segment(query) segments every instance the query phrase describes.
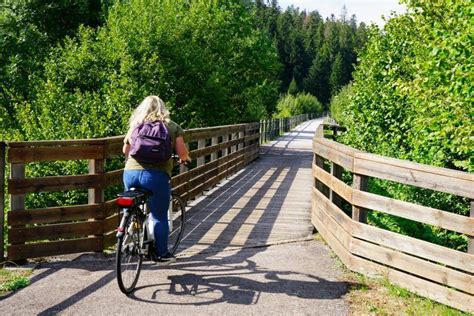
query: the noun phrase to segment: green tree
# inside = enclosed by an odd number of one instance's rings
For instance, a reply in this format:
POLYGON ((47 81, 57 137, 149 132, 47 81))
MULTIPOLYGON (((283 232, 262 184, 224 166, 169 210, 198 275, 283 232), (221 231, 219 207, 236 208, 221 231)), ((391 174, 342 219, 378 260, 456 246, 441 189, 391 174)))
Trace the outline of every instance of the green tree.
POLYGON ((276 79, 278 68, 277 55, 266 33, 255 28, 255 21, 248 6, 236 1, 225 4, 200 2, 174 3, 157 0, 144 1, 136 0, 117 5, 111 10, 105 25, 96 31, 85 27, 80 29, 76 38, 67 39, 64 45, 55 49, 45 64, 44 79, 39 79, 34 91, 34 96, 18 115, 27 139, 55 139, 108 136, 124 133, 129 114, 144 96, 151 94, 159 95, 166 100, 175 120, 187 127, 207 126, 257 120, 265 116, 276 100, 278 83, 276 79))
POLYGON ((17 118, 17 110, 22 108, 25 102, 32 97, 32 92, 36 77, 41 76, 43 69, 43 62, 51 48, 67 36, 74 36, 80 24, 92 27, 96 27, 103 22, 104 13, 111 4, 105 1, 80 0, 72 1, 30 0, 22 0, 20 1, 5 1, 0 4, 0 83, 0 131, 0 135, 6 138, 11 138, 21 130, 17 118))

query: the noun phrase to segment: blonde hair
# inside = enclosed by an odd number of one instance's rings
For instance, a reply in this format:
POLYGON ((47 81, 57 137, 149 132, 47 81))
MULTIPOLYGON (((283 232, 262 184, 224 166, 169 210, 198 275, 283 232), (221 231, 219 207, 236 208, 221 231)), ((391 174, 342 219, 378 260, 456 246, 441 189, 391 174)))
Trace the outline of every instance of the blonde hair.
POLYGON ((132 128, 141 123, 146 122, 161 121, 168 122, 170 121, 169 112, 163 100, 157 96, 147 96, 133 112, 130 118, 130 127, 132 128))

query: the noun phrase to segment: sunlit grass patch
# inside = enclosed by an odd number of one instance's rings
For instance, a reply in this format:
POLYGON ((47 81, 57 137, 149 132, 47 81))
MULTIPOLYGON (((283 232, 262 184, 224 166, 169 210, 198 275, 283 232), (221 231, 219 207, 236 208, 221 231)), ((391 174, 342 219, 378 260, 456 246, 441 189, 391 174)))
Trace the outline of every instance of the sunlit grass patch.
POLYGON ((33 270, 26 269, 18 270, 0 269, 0 296, 3 296, 11 292, 26 286, 30 284, 29 277, 33 270))

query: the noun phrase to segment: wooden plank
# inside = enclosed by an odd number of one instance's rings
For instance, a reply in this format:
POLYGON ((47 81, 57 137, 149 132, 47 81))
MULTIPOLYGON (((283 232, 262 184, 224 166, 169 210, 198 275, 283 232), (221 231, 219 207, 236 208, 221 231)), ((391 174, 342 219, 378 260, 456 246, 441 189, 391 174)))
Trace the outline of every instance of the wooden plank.
POLYGON ((352 195, 352 204, 393 215, 431 225, 434 225, 446 229, 466 234, 470 236, 474 236, 474 218, 451 213, 444 211, 394 199, 381 196, 367 192, 358 191, 354 191, 352 195))
MULTIPOLYGON (((333 177, 339 180, 342 180, 343 171, 342 167, 333 162, 331 162, 331 173, 333 177)), ((330 199, 336 206, 341 207, 342 207, 342 202, 341 198, 337 193, 337 192, 330 187, 330 199)))
POLYGON ((211 146, 204 148, 199 148, 195 150, 189 152, 190 157, 193 159, 207 155, 221 150, 225 148, 227 148, 235 146, 244 142, 244 138, 238 138, 230 141, 225 142, 212 146, 211 146))
POLYGON ((107 218, 103 221, 103 230, 104 234, 107 234, 111 232, 116 232, 117 227, 120 225, 121 214, 117 213, 107 218))
POLYGON ((318 138, 313 138, 313 152, 320 156, 324 157, 324 158, 336 163, 345 169, 351 171, 353 170, 353 159, 352 155, 343 152, 327 146, 327 143, 321 142, 322 140, 318 138))
POLYGON ((342 181, 334 177, 323 169, 314 164, 313 165, 313 176, 319 180, 324 184, 334 191, 341 197, 348 202, 352 204, 352 188, 346 184, 342 181))
POLYGON ((37 178, 17 179, 9 179, 9 194, 20 194, 36 192, 41 192, 60 191, 74 189, 81 189, 98 188, 102 187, 103 180, 104 176, 95 174, 93 175, 59 176, 37 178))
POLYGON ((398 285, 414 293, 431 299, 438 302, 455 308, 463 311, 470 312, 474 311, 474 305, 473 296, 437 284, 405 273, 355 256, 350 256, 350 269, 360 273, 373 275, 375 271, 380 276, 387 278, 390 282, 398 285))
POLYGON ((237 124, 235 125, 231 125, 211 127, 191 129, 185 131, 184 137, 186 142, 191 142, 199 139, 215 137, 223 136, 224 135, 241 131, 244 131, 248 124, 237 124))
POLYGON ((175 188, 186 183, 188 181, 199 176, 201 174, 207 172, 212 169, 216 168, 219 166, 226 165, 230 160, 234 159, 240 155, 244 154, 244 151, 239 151, 233 153, 229 155, 224 156, 214 161, 209 162, 204 165, 200 166, 201 167, 194 168, 183 173, 173 177, 171 181, 171 185, 175 188))
POLYGON ((15 244, 19 244, 30 241, 43 240, 53 240, 63 238, 77 238, 92 235, 100 235, 104 232, 102 231, 103 221, 87 221, 86 222, 72 223, 67 223, 48 225, 34 226, 30 227, 10 228, 9 231, 9 243, 13 245, 15 244))
POLYGON ((361 151, 346 145, 327 139, 323 138, 319 138, 315 140, 317 143, 322 145, 333 150, 343 154, 349 157, 353 158, 356 153, 362 153, 361 151))
MULTIPOLYGON (((474 255, 474 236, 471 234, 468 240, 468 253, 474 255)), ((474 201, 472 200, 471 199, 470 206, 470 218, 471 220, 474 219, 474 201)))
POLYGON ((474 199, 474 174, 430 166, 407 161, 364 153, 356 153, 354 160, 354 172, 356 173, 406 184, 456 195, 474 199))
POLYGON ((331 232, 319 219, 316 215, 312 214, 311 219, 313 224, 317 230, 330 247, 343 263, 347 267, 352 270, 352 265, 351 258, 352 256, 349 251, 345 249, 343 245, 339 242, 331 232))
POLYGON ((118 156, 122 156, 123 154, 122 149, 123 151, 123 136, 122 139, 120 139, 116 141, 107 141, 105 145, 104 154, 105 152, 105 158, 109 158, 118 156))
POLYGON ((312 215, 316 216, 319 220, 331 233, 348 252, 351 248, 351 241, 352 237, 350 232, 346 231, 343 226, 341 226, 338 222, 334 220, 334 218, 324 211, 324 207, 318 204, 316 200, 313 200, 312 215))
MULTIPOLYGON (((315 179, 315 187, 326 196, 329 197, 329 187, 323 183, 323 182, 318 179, 315 179)), ((324 168, 324 161, 323 157, 320 156, 316 154, 315 156, 314 154, 314 166, 315 164, 317 168, 322 169, 324 168)))
MULTIPOLYGON (((353 177, 353 197, 356 192, 361 191, 367 191, 368 189, 368 177, 363 175, 355 174, 354 172, 353 177)), ((353 203, 352 204, 352 219, 358 222, 365 223, 367 223, 367 209, 363 208, 364 207, 359 207, 353 203)))
POLYGON ((123 182, 123 176, 124 168, 116 170, 108 172, 107 172, 104 174, 105 178, 104 183, 104 187, 105 187, 118 184, 122 184, 123 182))
POLYGON ((465 253, 427 242, 411 237, 402 235, 379 228, 356 222, 353 222, 353 236, 365 240, 387 247, 429 260, 443 264, 454 268, 472 273, 474 272, 474 255, 465 253))
POLYGON ((119 208, 118 208, 116 203, 117 199, 113 199, 102 204, 102 216, 105 218, 110 216, 114 214, 118 214, 119 212, 119 208))
POLYGON ((74 253, 78 253, 92 251, 102 251, 103 239, 102 237, 94 237, 92 238, 76 239, 43 243, 36 243, 20 245, 9 245, 7 252, 8 253, 7 258, 12 261, 21 259, 41 257, 74 253))
POLYGON ((46 161, 75 160, 98 159, 102 159, 104 156, 104 147, 101 145, 84 145, 80 146, 58 146, 36 147, 14 147, 9 149, 8 154, 8 161, 11 163, 45 162, 46 161))
POLYGON ((207 179, 206 181, 186 192, 182 192, 180 189, 182 188, 176 188, 176 190, 181 197, 186 201, 187 201, 195 197, 201 193, 205 190, 209 189, 218 183, 223 179, 233 173, 242 168, 244 164, 244 156, 240 154, 240 156, 228 162, 230 167, 226 166, 220 166, 217 171, 218 173, 215 177, 207 179))
POLYGON ((19 210, 12 212, 8 212, 8 225, 13 226, 52 223, 70 221, 77 221, 104 216, 103 213, 104 206, 100 204, 93 205, 88 205, 68 206, 38 209, 19 210))
POLYGON ((29 141, 25 141, 7 142, 8 148, 15 148, 24 147, 22 148, 31 147, 35 147, 58 146, 76 146, 102 145, 107 142, 123 141, 124 135, 116 136, 103 138, 87 139, 62 140, 51 140, 29 141))
POLYGON ((348 233, 352 234, 353 227, 353 223, 352 219, 348 216, 340 209, 336 206, 324 195, 315 188, 313 188, 313 200, 318 204, 320 208, 324 209, 326 213, 333 217, 336 222, 344 228, 348 233))
POLYGON ((6 159, 6 144, 2 141, 0 144, 0 260, 4 261, 4 236, 5 236, 4 232, 5 208, 5 181, 6 159))
POLYGON ((111 247, 117 244, 117 242, 116 231, 104 234, 103 239, 104 245, 104 249, 111 247))
POLYGON ((361 240, 353 239, 350 248, 350 252, 354 254, 392 267, 402 271, 417 275, 424 278, 447 286, 456 288, 467 293, 474 294, 474 276, 445 267, 441 265, 437 264, 386 248, 361 240))

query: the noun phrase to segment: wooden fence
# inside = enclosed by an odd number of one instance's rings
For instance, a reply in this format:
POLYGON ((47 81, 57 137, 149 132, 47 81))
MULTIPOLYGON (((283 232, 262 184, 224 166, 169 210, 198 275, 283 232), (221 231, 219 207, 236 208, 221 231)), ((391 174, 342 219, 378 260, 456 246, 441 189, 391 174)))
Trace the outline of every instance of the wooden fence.
MULTIPOLYGON (((122 183, 123 169, 108 171, 104 170, 108 159, 122 155, 123 136, 85 140, 8 142, 8 161, 10 165, 10 177, 8 181, 8 192, 10 196, 10 210, 7 217, 8 231, 7 260, 13 260, 90 251, 101 251, 115 243, 115 232, 119 219, 115 206, 115 200, 104 201, 104 189, 122 183), (34 209, 25 209, 25 194, 44 192, 65 191, 68 190, 88 190, 88 204, 34 209), (25 167, 30 163, 66 160, 88 161, 88 174, 25 178, 25 167)), ((258 157, 259 147, 259 123, 243 124, 186 130, 184 137, 191 149, 189 154, 196 163, 188 170, 182 169, 180 173, 171 179, 172 186, 186 201, 195 197, 245 166, 258 157)))
POLYGON ((324 138, 323 126, 320 125, 313 141, 313 175, 315 179, 315 185, 313 189, 312 223, 345 265, 350 269, 364 274, 381 275, 387 277, 390 281, 418 294, 464 311, 474 312, 474 218, 472 201, 470 217, 385 197, 367 192, 368 178, 372 177, 469 198, 474 200, 474 174, 461 172, 365 153, 324 138), (373 210, 464 234, 469 238, 468 253, 461 252, 366 224, 368 210, 373 210), (352 187, 342 181, 343 170, 352 173, 353 180, 352 187), (348 203, 352 208, 352 218, 342 210, 342 205, 348 203))
MULTIPOLYGON (((8 235, 7 260, 15 260, 90 251, 101 251, 115 243, 115 230, 118 224, 119 216, 116 211, 115 200, 105 201, 104 189, 122 183, 123 169, 106 171, 106 161, 122 155, 123 136, 83 140, 9 142, 5 149, 5 143, 0 142, 0 179, 4 179, 6 148, 10 173, 7 188, 10 199, 10 208, 7 214, 8 235), (33 193, 66 191, 70 190, 88 190, 88 204, 31 209, 25 208, 25 195, 33 193), (88 174, 55 176, 32 178, 25 177, 25 169, 29 163, 41 163, 53 161, 88 161, 88 174)), ((193 167, 188 169, 181 167, 179 173, 172 178, 171 183, 175 191, 182 196, 185 201, 195 198, 225 178, 241 169, 259 156, 259 142, 265 142, 290 130, 305 120, 315 117, 312 113, 289 118, 265 120, 255 123, 221 126, 186 130, 184 137, 190 149, 190 155, 193 160, 193 167)), ((4 184, 3 180, 0 185, 0 259, 4 258, 4 184)))
POLYGON ((281 135, 282 134, 291 130, 301 123, 308 120, 315 118, 317 114, 304 114, 300 115, 294 116, 293 117, 262 120, 260 122, 260 143, 262 144, 281 135))

